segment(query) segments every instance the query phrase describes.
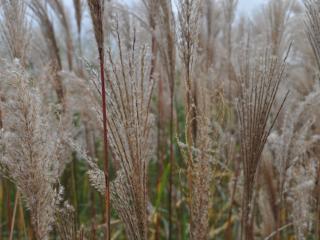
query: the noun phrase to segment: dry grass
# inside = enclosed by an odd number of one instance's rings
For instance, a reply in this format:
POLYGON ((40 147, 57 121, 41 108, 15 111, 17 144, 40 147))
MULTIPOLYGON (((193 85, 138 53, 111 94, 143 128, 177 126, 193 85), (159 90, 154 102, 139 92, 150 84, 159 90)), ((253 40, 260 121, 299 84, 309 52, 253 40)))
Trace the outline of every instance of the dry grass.
POLYGON ((320 113, 317 107, 319 103, 320 39, 319 0, 269 0, 249 16, 238 14, 239 0, 138 0, 131 4, 122 1, 80 0, 67 1, 57 0, 0 0, 0 171, 0 239, 62 239, 67 240, 132 239, 136 240, 185 239, 277 239, 320 239, 320 174, 319 153, 320 113))

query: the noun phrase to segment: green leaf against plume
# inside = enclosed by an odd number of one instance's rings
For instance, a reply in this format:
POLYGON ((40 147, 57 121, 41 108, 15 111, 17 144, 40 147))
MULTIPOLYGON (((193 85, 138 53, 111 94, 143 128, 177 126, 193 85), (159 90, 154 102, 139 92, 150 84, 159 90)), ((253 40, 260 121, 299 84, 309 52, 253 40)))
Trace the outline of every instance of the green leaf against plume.
POLYGON ((171 167, 169 163, 164 170, 162 174, 161 178, 159 182, 158 188, 156 196, 156 200, 155 207, 156 211, 157 211, 161 203, 161 201, 163 198, 165 191, 167 183, 168 185, 170 169, 171 167))

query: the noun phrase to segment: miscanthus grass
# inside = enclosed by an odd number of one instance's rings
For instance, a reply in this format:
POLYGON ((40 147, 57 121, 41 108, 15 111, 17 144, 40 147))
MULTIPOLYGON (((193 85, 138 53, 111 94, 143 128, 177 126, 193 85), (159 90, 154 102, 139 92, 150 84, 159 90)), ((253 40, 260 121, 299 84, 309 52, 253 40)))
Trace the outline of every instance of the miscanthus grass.
POLYGON ((320 6, 318 0, 267 0, 249 16, 239 12, 242 2, 235 0, 138 0, 130 3, 126 1, 82 0, 0 0, 0 239, 61 239, 65 240, 104 239, 247 239, 320 239, 320 174, 319 153, 320 113, 317 107, 319 103, 319 61, 320 6), (290 56, 286 50, 292 41, 290 56))
POLYGON ((241 149, 240 156, 243 166, 244 181, 242 207, 242 227, 241 234, 242 238, 247 240, 254 239, 253 219, 254 199, 254 190, 256 182, 258 168, 261 160, 261 156, 268 137, 282 108, 287 96, 284 96, 279 108, 273 116, 272 111, 279 88, 280 84, 285 78, 284 72, 286 59, 282 61, 276 57, 271 55, 267 49, 264 53, 254 54, 250 48, 249 42, 247 47, 245 47, 243 55, 240 56, 239 69, 237 80, 239 88, 239 97, 237 101, 237 108, 239 120, 240 134, 240 147, 241 149))
POLYGON ((55 222, 55 210, 60 200, 60 195, 58 181, 66 163, 65 150, 62 137, 59 133, 61 130, 58 122, 54 125, 54 117, 42 103, 41 96, 37 87, 33 85, 30 78, 24 69, 17 62, 14 66, 8 64, 6 73, 1 73, 1 76, 7 85, 6 97, 7 101, 1 103, 1 107, 5 113, 3 118, 4 128, 2 129, 1 142, 2 155, 0 161, 2 173, 14 182, 18 190, 22 196, 30 213, 35 239, 49 239, 49 234, 55 222))

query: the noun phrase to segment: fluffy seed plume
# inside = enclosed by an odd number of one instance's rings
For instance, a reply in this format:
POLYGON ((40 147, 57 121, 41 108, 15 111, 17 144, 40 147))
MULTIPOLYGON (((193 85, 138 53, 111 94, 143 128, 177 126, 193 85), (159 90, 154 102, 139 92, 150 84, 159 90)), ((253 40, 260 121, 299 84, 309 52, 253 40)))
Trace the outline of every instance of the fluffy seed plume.
POLYGON ((4 149, 3 156, 0 160, 1 169, 3 174, 13 181, 22 195, 30 212, 35 239, 40 240, 45 240, 49 239, 49 234, 54 223, 55 206, 60 194, 56 192, 54 187, 58 182, 62 162, 60 160, 63 141, 57 133, 58 132, 50 122, 50 117, 44 109, 38 89, 31 86, 30 80, 27 73, 21 67, 11 66, 5 76, 0 74, 1 78, 7 80, 6 83, 11 86, 6 94, 9 100, 1 105, 2 109, 7 113, 3 119, 4 124, 3 135, 0 142, 0 149, 4 149))
POLYGON ((254 235, 252 222, 253 196, 256 179, 257 170, 261 159, 261 155, 271 130, 284 103, 286 96, 284 98, 279 109, 273 117, 272 110, 279 87, 284 78, 285 60, 283 62, 270 54, 267 49, 264 54, 258 54, 256 57, 249 49, 248 45, 243 55, 241 55, 239 63, 240 67, 237 78, 239 90, 239 98, 237 104, 237 109, 239 120, 240 133, 241 159, 243 165, 244 177, 242 216, 242 239, 248 240, 253 239, 254 235))

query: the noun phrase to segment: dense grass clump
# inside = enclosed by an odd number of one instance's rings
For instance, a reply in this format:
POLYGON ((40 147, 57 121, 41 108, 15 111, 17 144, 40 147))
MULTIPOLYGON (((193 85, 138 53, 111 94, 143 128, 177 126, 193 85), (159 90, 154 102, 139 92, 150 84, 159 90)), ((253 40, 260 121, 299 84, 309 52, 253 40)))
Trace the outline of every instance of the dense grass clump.
POLYGON ((320 93, 319 76, 320 66, 320 0, 268 0, 251 14, 240 14, 237 9, 240 0, 134 0, 130 1, 106 0, 0 0, 0 239, 36 239, 89 240, 107 239, 153 240, 260 239, 320 239, 320 134, 319 113, 320 93))

